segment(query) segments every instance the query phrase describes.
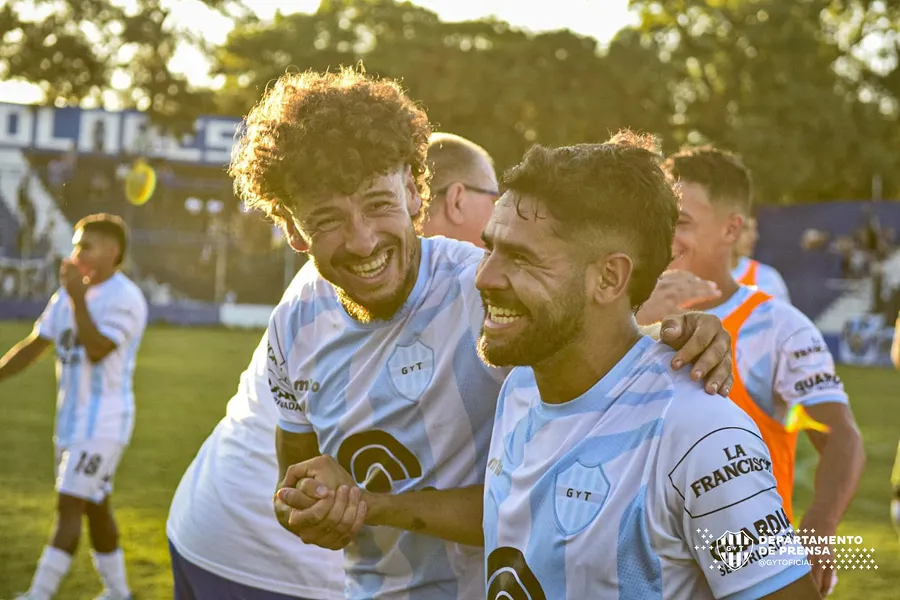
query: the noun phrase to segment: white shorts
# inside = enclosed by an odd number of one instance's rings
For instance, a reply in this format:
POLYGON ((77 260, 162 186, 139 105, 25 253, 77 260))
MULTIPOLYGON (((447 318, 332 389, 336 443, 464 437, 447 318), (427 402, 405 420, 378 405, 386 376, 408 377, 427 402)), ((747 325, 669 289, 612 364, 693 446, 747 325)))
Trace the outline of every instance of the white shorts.
POLYGON ((76 497, 98 504, 102 503, 112 491, 113 478, 125 446, 114 441, 102 440, 92 440, 76 443, 62 448, 56 447, 56 489, 58 493, 76 497))

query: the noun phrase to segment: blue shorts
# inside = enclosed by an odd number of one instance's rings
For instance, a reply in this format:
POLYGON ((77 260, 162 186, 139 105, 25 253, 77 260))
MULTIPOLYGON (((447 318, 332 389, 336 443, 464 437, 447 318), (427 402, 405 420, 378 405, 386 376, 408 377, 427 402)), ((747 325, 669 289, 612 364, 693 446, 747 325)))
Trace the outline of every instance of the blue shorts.
POLYGON ((174 582, 174 600, 311 600, 298 597, 285 595, 248 586, 223 578, 197 566, 180 556, 170 541, 169 546, 174 582))

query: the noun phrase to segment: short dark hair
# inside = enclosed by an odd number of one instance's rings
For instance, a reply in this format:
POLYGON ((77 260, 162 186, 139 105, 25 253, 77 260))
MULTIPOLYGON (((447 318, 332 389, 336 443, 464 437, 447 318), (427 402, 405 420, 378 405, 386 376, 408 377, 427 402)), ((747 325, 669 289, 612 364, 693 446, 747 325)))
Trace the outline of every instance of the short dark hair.
POLYGON ((236 141, 229 172, 234 179, 235 194, 250 208, 260 209, 277 223, 281 223, 283 208, 295 205, 297 197, 353 193, 368 179, 402 166, 409 166, 422 200, 422 208, 414 220, 417 225, 424 219, 429 199, 426 153, 431 127, 425 112, 412 101, 394 80, 374 78, 351 68, 342 68, 338 72, 322 73, 311 71, 284 75, 271 86, 245 119, 243 133, 236 141))
POLYGON ((526 154, 522 162, 505 173, 502 180, 507 189, 515 193, 519 203, 524 196, 534 197, 545 205, 550 215, 562 230, 559 234, 587 253, 584 258, 589 261, 594 259, 600 243, 612 233, 629 246, 634 267, 628 291, 632 306, 636 310, 648 299, 660 276, 672 260, 672 244, 678 216, 678 199, 660 166, 662 158, 657 151, 658 146, 652 137, 622 130, 604 144, 582 144, 551 149, 538 145, 532 147, 526 154))
POLYGON ((669 175, 675 180, 699 184, 706 188, 711 203, 736 207, 743 215, 752 216, 753 200, 753 190, 752 181, 749 171, 738 156, 727 151, 708 146, 693 148, 686 148, 671 156, 666 160, 664 167, 669 175))
POLYGON ((116 265, 120 265, 124 259, 128 246, 128 240, 129 234, 127 225, 123 219, 119 216, 107 213, 98 213, 84 217, 75 224, 74 229, 76 232, 80 230, 85 233, 95 233, 114 240, 118 244, 120 251, 116 261, 116 265))
POLYGON ((429 140, 427 159, 432 176, 431 188, 436 191, 466 176, 478 163, 479 159, 483 159, 493 166, 493 160, 487 151, 473 141, 451 133, 437 132, 432 134, 429 140))

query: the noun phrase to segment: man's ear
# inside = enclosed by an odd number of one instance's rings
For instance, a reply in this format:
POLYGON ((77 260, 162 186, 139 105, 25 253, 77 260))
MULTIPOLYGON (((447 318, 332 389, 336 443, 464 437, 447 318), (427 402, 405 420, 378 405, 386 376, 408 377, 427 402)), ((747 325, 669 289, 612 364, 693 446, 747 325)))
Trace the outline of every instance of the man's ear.
POLYGON ((622 253, 611 253, 599 259, 588 267, 586 280, 588 297, 599 304, 610 304, 623 295, 627 295, 630 281, 634 266, 630 257, 622 253))
POLYGON ((734 213, 729 215, 725 223, 725 235, 727 243, 736 243, 739 239, 742 233, 744 225, 744 216, 734 213))
POLYGON ((309 250, 309 245, 297 228, 292 218, 289 215, 282 218, 282 230, 286 237, 288 242, 292 249, 299 253, 307 253, 309 250))
POLYGON ((446 217, 449 222, 457 226, 461 226, 464 222, 464 212, 463 207, 465 187, 462 183, 456 182, 447 187, 444 196, 443 204, 446 217))
POLYGON ((413 217, 419 214, 422 209, 422 199, 411 171, 411 167, 407 166, 406 171, 405 182, 408 213, 413 217))

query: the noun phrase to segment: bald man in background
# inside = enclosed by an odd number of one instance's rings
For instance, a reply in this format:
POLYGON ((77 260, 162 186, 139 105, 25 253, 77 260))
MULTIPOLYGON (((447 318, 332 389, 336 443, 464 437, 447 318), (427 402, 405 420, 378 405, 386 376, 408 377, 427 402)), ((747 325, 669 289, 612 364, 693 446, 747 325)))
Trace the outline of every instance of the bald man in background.
POLYGON ((442 236, 470 242, 482 248, 481 234, 492 213, 494 203, 500 195, 493 160, 486 150, 474 142, 454 134, 437 132, 430 137, 427 159, 433 176, 431 183, 432 198, 428 216, 424 226, 425 237, 442 236))

